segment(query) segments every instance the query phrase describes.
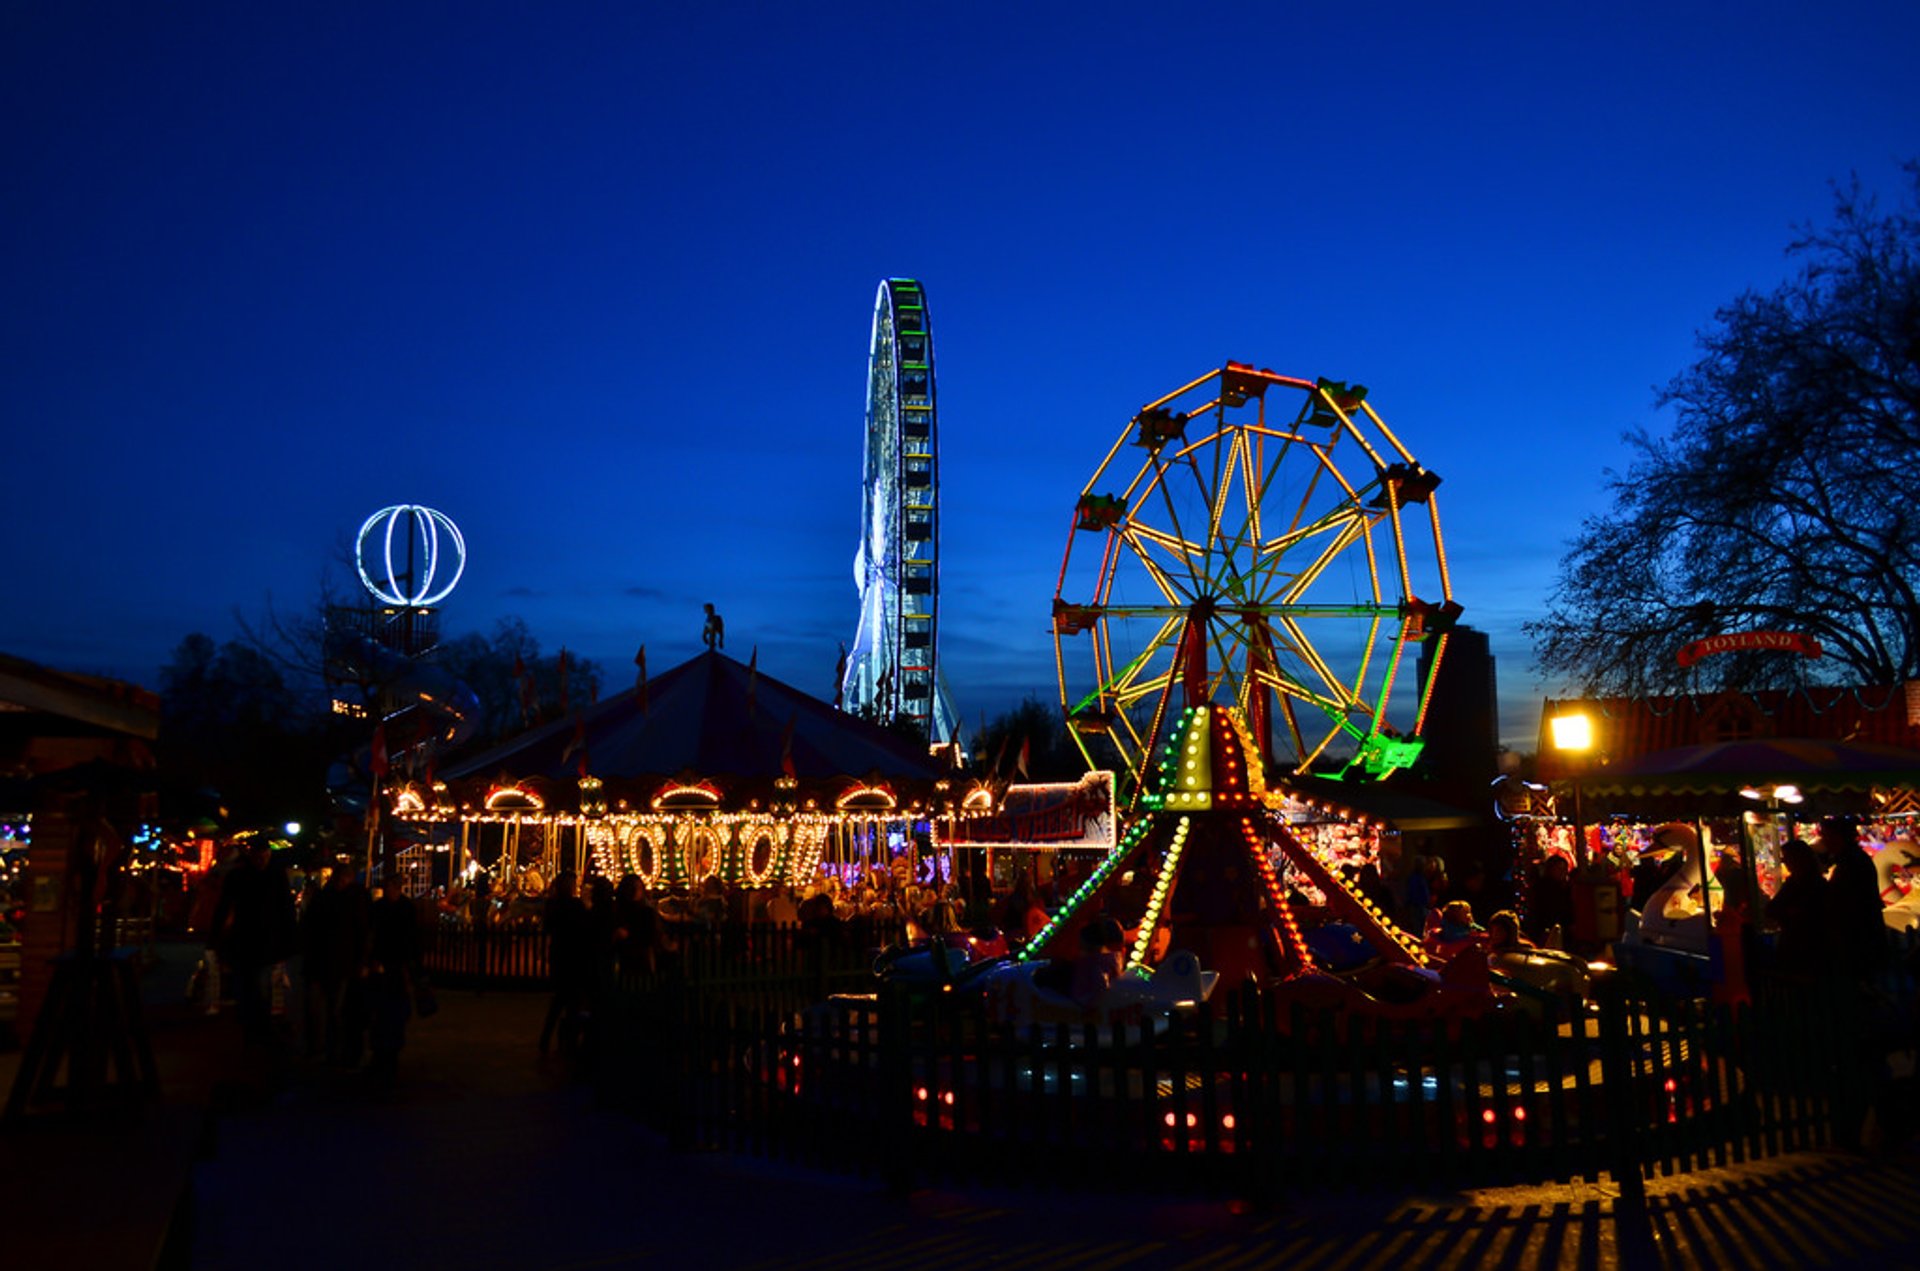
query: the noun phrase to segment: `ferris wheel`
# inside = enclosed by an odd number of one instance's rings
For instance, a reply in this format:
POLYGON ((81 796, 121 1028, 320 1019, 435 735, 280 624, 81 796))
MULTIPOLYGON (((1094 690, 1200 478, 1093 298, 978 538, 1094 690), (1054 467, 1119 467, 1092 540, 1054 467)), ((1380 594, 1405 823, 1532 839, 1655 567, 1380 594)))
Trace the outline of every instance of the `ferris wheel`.
POLYGON ((938 512, 937 425, 932 334, 924 288, 914 279, 888 279, 878 289, 870 344, 861 533, 853 570, 860 595, 860 618, 841 688, 850 710, 883 721, 904 717, 923 725, 932 744, 954 741, 957 721, 938 666, 938 512))
POLYGON ((1422 467, 1376 413, 1363 386, 1289 377, 1232 362, 1142 407, 1082 489, 1052 609, 1059 686, 1071 731, 1092 766, 1117 765, 1138 782, 1178 689, 1192 706, 1209 701, 1238 708, 1267 759, 1295 774, 1341 757, 1344 775, 1382 776, 1417 759, 1432 677, 1461 608, 1453 599, 1434 493, 1440 478, 1422 467), (1420 648, 1426 678, 1403 665, 1420 648))

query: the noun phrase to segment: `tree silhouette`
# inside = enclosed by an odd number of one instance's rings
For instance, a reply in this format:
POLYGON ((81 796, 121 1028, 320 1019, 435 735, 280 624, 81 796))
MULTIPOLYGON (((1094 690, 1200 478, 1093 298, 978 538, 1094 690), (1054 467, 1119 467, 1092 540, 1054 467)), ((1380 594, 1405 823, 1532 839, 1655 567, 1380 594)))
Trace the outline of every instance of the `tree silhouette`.
POLYGON ((1061 706, 1029 697, 1016 707, 987 722, 972 745, 972 766, 979 775, 1022 781, 1015 769, 1024 741, 1028 747, 1027 779, 1035 781, 1073 781, 1085 774, 1088 766, 1067 732, 1061 706))
POLYGON ((1656 397, 1678 413, 1672 436, 1627 435, 1637 455, 1625 474, 1607 474, 1616 510, 1586 522, 1563 559, 1545 618, 1527 624, 1540 670, 1574 681, 1583 692, 1637 694, 1684 689, 1782 687, 1806 680, 1879 685, 1920 677, 1920 507, 1910 490, 1920 463, 1920 160, 1905 165, 1911 186, 1901 207, 1884 215, 1856 181, 1835 188, 1835 215, 1828 227, 1803 227, 1788 249, 1799 270, 1771 293, 1747 293, 1717 312, 1714 327, 1698 337, 1702 356, 1656 397), (1681 669, 1676 654, 1695 638, 1749 630, 1785 630, 1815 636, 1827 655, 1817 661, 1766 653, 1722 655, 1681 669))

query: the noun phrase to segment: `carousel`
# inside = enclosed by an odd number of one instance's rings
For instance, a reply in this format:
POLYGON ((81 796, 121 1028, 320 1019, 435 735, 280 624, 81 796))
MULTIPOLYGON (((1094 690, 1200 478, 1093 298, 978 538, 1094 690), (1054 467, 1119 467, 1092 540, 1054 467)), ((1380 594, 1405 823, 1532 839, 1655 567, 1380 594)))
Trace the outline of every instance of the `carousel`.
POLYGON ((711 879, 748 888, 815 882, 829 871, 847 881, 872 870, 906 871, 929 882, 951 870, 932 849, 932 823, 947 812, 948 774, 924 749, 711 649, 676 668, 451 767, 440 779, 399 786, 390 795, 393 819, 447 864, 434 872, 454 886, 470 886, 484 876, 495 894, 539 895, 559 870, 638 876, 649 889, 691 888, 711 879))

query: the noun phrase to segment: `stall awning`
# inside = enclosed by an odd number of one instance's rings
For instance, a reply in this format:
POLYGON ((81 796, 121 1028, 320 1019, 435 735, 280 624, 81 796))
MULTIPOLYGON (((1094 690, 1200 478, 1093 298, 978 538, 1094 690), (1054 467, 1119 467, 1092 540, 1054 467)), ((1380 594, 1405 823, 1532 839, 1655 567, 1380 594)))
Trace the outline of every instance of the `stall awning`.
POLYGON ((1920 751, 1878 743, 1801 739, 1762 739, 1680 747, 1645 755, 1614 768, 1599 771, 1583 779, 1582 788, 1593 795, 1650 794, 1728 794, 1748 785, 1791 784, 1808 793, 1861 792, 1873 789, 1910 788, 1920 784, 1920 751))

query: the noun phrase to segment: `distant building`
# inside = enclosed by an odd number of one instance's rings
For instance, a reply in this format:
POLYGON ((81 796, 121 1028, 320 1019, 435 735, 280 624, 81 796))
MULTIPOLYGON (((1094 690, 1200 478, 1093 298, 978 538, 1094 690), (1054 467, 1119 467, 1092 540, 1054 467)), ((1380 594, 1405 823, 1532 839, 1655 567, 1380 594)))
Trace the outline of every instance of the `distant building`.
POLYGON ((1545 782, 1588 773, 1664 750, 1715 743, 1780 738, 1865 742, 1920 749, 1920 680, 1896 685, 1856 687, 1815 686, 1794 689, 1635 698, 1547 699, 1543 707, 1537 753, 1537 774, 1545 782), (1587 715, 1593 730, 1592 744, 1582 756, 1556 750, 1548 722, 1556 717, 1575 713, 1587 715))
MULTIPOLYGON (((1499 740, 1496 667, 1488 634, 1465 625, 1453 628, 1432 689, 1423 734, 1428 739, 1421 766, 1433 781, 1448 786, 1485 787, 1496 776, 1499 740)), ((1423 646, 1419 666, 1420 683, 1427 683, 1432 657, 1432 645, 1423 646)))

